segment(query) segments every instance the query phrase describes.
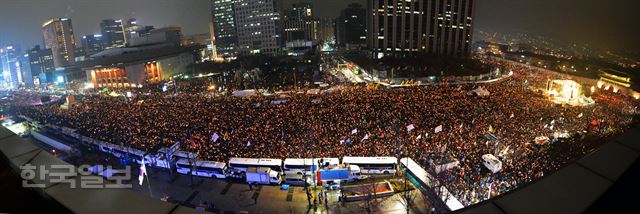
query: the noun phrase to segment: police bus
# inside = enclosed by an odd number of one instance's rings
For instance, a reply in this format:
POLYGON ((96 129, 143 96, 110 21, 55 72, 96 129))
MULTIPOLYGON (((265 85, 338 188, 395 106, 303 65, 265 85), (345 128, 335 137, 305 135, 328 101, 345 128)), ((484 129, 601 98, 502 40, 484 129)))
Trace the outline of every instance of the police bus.
POLYGON ((235 176, 240 176, 244 177, 247 171, 247 168, 252 167, 267 167, 276 172, 281 173, 282 171, 282 160, 278 159, 270 159, 248 158, 230 158, 228 165, 229 170, 235 174, 235 176))
POLYGON ((226 178, 226 170, 227 172, 226 164, 222 162, 206 161, 198 160, 194 162, 186 159, 181 159, 176 162, 176 168, 177 172, 183 174, 187 174, 191 173, 193 175, 213 178, 214 177, 223 179, 226 178))
POLYGON ((343 164, 355 165, 359 166, 363 174, 388 174, 395 173, 397 160, 395 157, 357 157, 345 156, 342 160, 343 164))
POLYGON ((288 158, 284 160, 283 170, 284 168, 284 173, 288 175, 293 174, 304 174, 311 175, 320 168, 331 166, 335 166, 339 165, 339 158, 319 158, 309 159, 311 158, 304 159, 288 158))

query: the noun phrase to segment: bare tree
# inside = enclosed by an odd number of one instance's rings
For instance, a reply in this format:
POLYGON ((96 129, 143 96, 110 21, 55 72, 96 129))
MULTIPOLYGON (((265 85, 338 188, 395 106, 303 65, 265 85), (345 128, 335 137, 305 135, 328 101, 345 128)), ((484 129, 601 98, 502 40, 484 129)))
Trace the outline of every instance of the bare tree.
MULTIPOLYGON (((409 214, 409 213, 415 202, 416 196, 415 192, 411 189, 407 189, 405 186, 405 189, 401 192, 397 201, 402 204, 405 209, 406 213, 409 214)), ((406 179, 405 182, 407 182, 406 179)))
POLYGON ((376 181, 372 179, 370 179, 370 181, 366 184, 362 186, 364 187, 362 192, 359 192, 364 195, 366 196, 363 198, 364 202, 364 209, 366 213, 373 213, 375 210, 378 204, 377 197, 377 189, 378 185, 376 181))
POLYGON ((444 170, 438 173, 436 171, 436 166, 434 161, 431 165, 430 163, 426 168, 427 174, 425 179, 429 182, 427 185, 432 191, 428 193, 427 192, 428 196, 431 200, 431 206, 436 209, 436 211, 442 212, 446 210, 445 203, 448 199, 452 196, 450 192, 449 193, 445 191, 445 182, 447 182, 449 174, 448 170, 444 170))
MULTIPOLYGON (((414 201, 416 197, 409 184, 408 176, 406 175, 406 171, 397 170, 396 171, 396 172, 400 171, 401 174, 403 179, 402 180, 403 189, 398 200, 398 202, 402 204, 405 208, 407 214, 409 214, 410 211, 413 206, 414 202, 414 201)), ((407 154, 407 147, 404 147, 404 154, 407 154)), ((406 159, 406 165, 408 165, 408 163, 409 159, 407 157, 406 159)), ((400 159, 397 160, 400 161, 400 159)))

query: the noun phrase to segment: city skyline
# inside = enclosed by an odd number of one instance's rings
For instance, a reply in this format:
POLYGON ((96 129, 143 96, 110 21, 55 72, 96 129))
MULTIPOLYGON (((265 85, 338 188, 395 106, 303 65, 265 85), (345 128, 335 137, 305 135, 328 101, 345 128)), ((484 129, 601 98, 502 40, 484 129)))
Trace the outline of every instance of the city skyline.
MULTIPOLYGON (((632 22, 638 19, 638 14, 633 12, 634 8, 640 8, 640 2, 628 0, 615 0, 605 3, 594 0, 580 1, 580 9, 573 8, 573 1, 556 2, 552 0, 531 1, 527 0, 483 0, 478 3, 475 35, 480 31, 505 33, 526 32, 536 35, 543 35, 579 43, 585 42, 613 49, 624 49, 637 52, 640 42, 636 38, 639 30, 632 22)), ((139 0, 132 2, 123 0, 105 1, 90 0, 86 1, 73 0, 55 1, 33 0, 1 0, 3 6, 0 10, 0 25, 0 29, 8 29, 0 32, 0 45, 14 45, 28 48, 43 42, 39 27, 47 20, 58 17, 67 17, 73 20, 76 36, 100 33, 99 22, 105 19, 114 18, 128 19, 134 17, 143 25, 152 25, 158 27, 181 26, 186 35, 204 33, 208 32, 208 23, 210 19, 209 1, 197 0, 174 1, 166 0, 157 1, 139 0)), ((350 3, 366 4, 366 0, 312 0, 317 16, 336 18, 340 11, 335 8, 343 9, 350 3)), ((285 7, 290 7, 297 0, 284 0, 285 7)))

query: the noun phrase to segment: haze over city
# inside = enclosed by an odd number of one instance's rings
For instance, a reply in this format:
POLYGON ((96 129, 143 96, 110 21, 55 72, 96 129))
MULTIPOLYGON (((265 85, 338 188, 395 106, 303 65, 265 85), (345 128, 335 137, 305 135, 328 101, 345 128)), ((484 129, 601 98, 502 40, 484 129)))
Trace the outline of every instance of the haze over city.
MULTIPOLYGON (((574 1, 570 0, 480 0, 477 9, 478 18, 476 30, 491 33, 528 33, 571 41, 577 41, 607 48, 637 53, 640 48, 638 37, 640 36, 637 21, 640 16, 634 9, 640 7, 640 2, 632 0, 613 0, 609 1, 593 0, 574 1)), ((124 18, 137 17, 143 24, 158 26, 181 26, 187 35, 208 32, 208 18, 210 14, 210 4, 208 0, 133 0, 7 0, 2 0, 0 11, 0 40, 1 45, 18 44, 25 46, 30 46, 41 42, 39 26, 51 17, 68 17, 75 20, 74 25, 79 35, 99 32, 98 21, 108 18, 124 18)), ((343 8, 352 3, 366 4, 366 0, 313 0, 317 17, 336 18, 340 10, 335 8, 343 8)), ((306 1, 286 0, 282 3, 286 6, 293 3, 306 1)))

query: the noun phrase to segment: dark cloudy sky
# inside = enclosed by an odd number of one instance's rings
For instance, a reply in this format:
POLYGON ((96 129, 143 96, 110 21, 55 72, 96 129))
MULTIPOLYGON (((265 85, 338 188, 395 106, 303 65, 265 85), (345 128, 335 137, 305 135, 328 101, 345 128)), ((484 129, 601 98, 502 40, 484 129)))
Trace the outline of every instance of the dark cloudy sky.
MULTIPOLYGON (((476 30, 504 32, 518 32, 527 31, 537 34, 550 35, 565 39, 594 42, 604 46, 617 44, 618 46, 632 49, 638 46, 638 34, 640 18, 637 11, 640 6, 640 0, 477 0, 476 30)), ((185 34, 208 33, 209 7, 209 0, 0 0, 0 44, 19 44, 23 46, 30 46, 42 42, 41 23, 52 17, 66 16, 72 18, 76 36, 97 33, 100 20, 113 17, 137 17, 141 24, 158 26, 182 26, 185 34)), ((316 14, 325 17, 336 17, 339 11, 351 2, 366 4, 366 0, 312 0, 316 8, 316 14)), ((284 0, 286 5, 299 0, 284 0)))

